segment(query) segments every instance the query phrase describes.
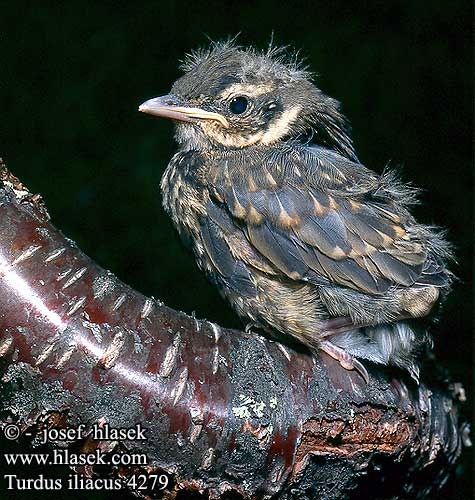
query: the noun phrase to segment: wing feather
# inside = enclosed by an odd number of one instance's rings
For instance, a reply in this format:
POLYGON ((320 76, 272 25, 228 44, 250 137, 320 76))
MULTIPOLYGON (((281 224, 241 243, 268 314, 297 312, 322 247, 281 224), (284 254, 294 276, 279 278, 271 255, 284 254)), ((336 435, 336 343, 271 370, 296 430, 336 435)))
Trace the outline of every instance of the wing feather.
MULTIPOLYGON (((427 251, 423 243, 410 236, 392 202, 384 203, 381 198, 355 189, 355 194, 323 188, 314 170, 305 171, 301 164, 293 169, 292 159, 287 158, 285 164, 277 167, 280 174, 285 170, 286 176, 273 175, 268 162, 264 168, 254 164, 247 170, 240 165, 226 164, 223 175, 214 175, 215 182, 213 189, 218 194, 217 201, 223 203, 230 216, 242 230, 242 235, 255 250, 275 268, 291 279, 307 281, 317 284, 328 281, 370 294, 382 294, 392 286, 407 287, 421 282, 423 271, 427 266, 427 251)), ((319 169, 324 157, 313 167, 319 169)))

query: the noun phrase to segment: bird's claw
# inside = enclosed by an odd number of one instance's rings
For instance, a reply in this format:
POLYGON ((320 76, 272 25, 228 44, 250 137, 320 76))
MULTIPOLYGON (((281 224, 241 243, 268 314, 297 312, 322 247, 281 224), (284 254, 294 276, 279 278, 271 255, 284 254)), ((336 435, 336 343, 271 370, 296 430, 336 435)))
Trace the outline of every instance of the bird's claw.
POLYGON ((367 384, 369 384, 369 375, 366 369, 362 363, 358 360, 352 356, 343 349, 337 346, 329 341, 322 341, 319 347, 322 350, 340 363, 341 366, 347 370, 354 370, 358 372, 362 377, 367 384))
POLYGON ((245 331, 246 333, 250 333, 254 327, 254 329, 260 328, 258 327, 260 326, 256 323, 252 321, 248 323, 247 323, 245 327, 245 331))
POLYGON ((357 371, 362 377, 366 383, 367 384, 369 384, 369 375, 366 369, 362 363, 356 359, 353 358, 353 369, 357 371))

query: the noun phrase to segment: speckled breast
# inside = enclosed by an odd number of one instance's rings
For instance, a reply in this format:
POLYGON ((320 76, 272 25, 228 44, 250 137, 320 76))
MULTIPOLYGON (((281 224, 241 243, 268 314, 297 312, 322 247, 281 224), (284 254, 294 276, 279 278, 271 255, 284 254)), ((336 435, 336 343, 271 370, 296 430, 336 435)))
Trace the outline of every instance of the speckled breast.
POLYGON ((163 206, 172 219, 180 234, 187 242, 191 236, 194 240, 199 237, 198 228, 198 220, 205 212, 204 206, 208 198, 207 188, 204 183, 205 167, 203 158, 199 153, 192 151, 178 153, 174 155, 163 175, 161 182, 161 186, 163 201, 163 206))

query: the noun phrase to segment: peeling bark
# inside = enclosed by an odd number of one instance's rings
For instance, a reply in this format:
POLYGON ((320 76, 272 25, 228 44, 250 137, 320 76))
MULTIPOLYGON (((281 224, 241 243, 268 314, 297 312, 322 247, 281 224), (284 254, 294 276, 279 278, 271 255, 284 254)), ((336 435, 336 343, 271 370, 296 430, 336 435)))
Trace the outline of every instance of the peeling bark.
MULTIPOLYGON (((448 476, 460 453, 463 429, 457 415, 457 404, 445 381, 425 380, 418 387, 402 374, 370 367, 370 382, 367 386, 357 373, 347 371, 324 354, 317 357, 268 340, 255 333, 232 331, 182 314, 138 293, 98 266, 52 225, 40 196, 32 194, 0 164, 0 370, 3 388, 2 425, 13 422, 35 434, 45 427, 65 427, 108 423, 115 429, 141 423, 147 429, 147 441, 93 441, 89 438, 79 443, 60 443, 87 451, 96 449, 147 453, 148 466, 112 468, 103 474, 124 477, 140 470, 166 472, 174 482, 164 494, 167 498, 184 498, 183 491, 201 492, 203 498, 345 499, 350 498, 424 498, 437 492, 448 476)), ((97 473, 91 466, 80 469, 87 476, 97 473)), ((157 492, 141 492, 141 497, 157 497, 157 492)))

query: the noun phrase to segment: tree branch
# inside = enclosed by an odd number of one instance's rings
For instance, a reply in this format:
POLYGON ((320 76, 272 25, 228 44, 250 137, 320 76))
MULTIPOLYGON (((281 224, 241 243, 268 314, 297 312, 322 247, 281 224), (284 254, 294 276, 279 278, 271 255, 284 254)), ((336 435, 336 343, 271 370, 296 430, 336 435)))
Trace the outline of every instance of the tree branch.
MULTIPOLYGON (((0 164, 0 366, 4 396, 2 424, 17 422, 23 432, 54 426, 64 427, 107 422, 114 428, 143 424, 148 440, 94 441, 87 439, 80 443, 83 450, 146 452, 150 464, 140 470, 167 472, 174 481, 166 494, 170 499, 182 490, 197 490, 210 497, 264 498, 274 495, 284 499, 403 498, 423 498, 441 488, 460 453, 463 431, 451 393, 437 382, 415 384, 396 375, 373 368, 368 386, 357 373, 347 371, 324 354, 314 357, 253 334, 224 329, 210 322, 198 320, 141 295, 98 266, 52 225, 40 196, 32 194, 0 164)), ((126 476, 138 470, 137 466, 107 471, 114 476, 126 476)), ((82 468, 82 472, 91 477, 94 468, 82 468)), ((156 493, 146 492, 142 496, 153 497, 156 493)))

